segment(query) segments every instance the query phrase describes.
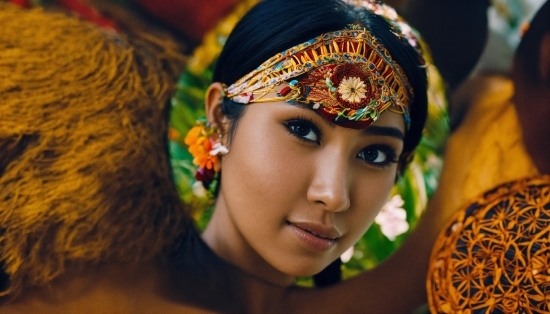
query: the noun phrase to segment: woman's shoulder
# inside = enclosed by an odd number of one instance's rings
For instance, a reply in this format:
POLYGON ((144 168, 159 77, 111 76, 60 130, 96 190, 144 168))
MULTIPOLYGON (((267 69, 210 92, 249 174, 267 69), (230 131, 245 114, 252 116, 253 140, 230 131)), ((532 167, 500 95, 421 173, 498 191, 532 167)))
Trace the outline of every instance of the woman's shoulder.
POLYGON ((121 313, 182 313, 211 313, 194 306, 190 302, 174 301, 164 291, 166 272, 163 262, 152 262, 136 265, 121 265, 89 268, 69 271, 46 287, 28 289, 18 298, 0 306, 0 313, 121 313))

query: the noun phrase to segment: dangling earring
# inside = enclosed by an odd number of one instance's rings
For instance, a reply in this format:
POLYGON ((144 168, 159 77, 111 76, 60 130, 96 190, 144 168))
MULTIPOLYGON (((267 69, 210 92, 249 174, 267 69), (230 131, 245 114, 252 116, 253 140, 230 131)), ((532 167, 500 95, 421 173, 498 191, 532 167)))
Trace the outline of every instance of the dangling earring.
POLYGON ((198 167, 195 173, 195 177, 197 181, 193 186, 193 192, 200 197, 206 195, 213 196, 217 188, 219 173, 221 170, 221 164, 220 155, 225 155, 230 151, 220 141, 222 137, 220 133, 216 139, 218 132, 216 128, 211 127, 209 123, 204 119, 199 119, 196 124, 187 134, 183 142, 189 146, 189 151, 193 157, 193 163, 198 167))

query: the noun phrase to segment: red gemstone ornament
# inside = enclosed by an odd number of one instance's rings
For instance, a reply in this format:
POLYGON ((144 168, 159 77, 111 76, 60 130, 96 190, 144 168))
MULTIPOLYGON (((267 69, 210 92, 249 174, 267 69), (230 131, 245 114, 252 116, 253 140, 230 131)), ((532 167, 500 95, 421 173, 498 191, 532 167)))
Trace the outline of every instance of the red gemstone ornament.
POLYGON ((282 89, 281 90, 279 93, 281 96, 286 96, 291 90, 291 88, 287 86, 282 89))

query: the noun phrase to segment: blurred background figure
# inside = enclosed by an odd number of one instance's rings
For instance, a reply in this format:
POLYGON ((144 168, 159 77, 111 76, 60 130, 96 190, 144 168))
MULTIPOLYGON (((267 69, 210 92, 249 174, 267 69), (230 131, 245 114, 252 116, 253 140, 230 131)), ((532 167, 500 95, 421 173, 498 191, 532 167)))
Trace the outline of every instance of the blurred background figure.
POLYGON ((512 70, 508 75, 487 73, 475 75, 461 87, 457 95, 470 104, 463 121, 449 139, 445 157, 445 163, 439 188, 430 205, 454 215, 438 238, 432 254, 427 285, 431 312, 450 313, 465 311, 502 313, 523 312, 540 313, 550 311, 547 300, 549 292, 549 246, 547 241, 550 229, 550 128, 547 122, 550 117, 550 2, 546 1, 527 26, 514 56, 512 70))
POLYGON ((545 1, 543 0, 494 0, 489 8, 487 12, 489 33, 488 31, 487 41, 482 55, 473 72, 496 72, 506 74, 510 74, 512 69, 513 57, 523 34, 526 30, 535 14, 545 1))
POLYGON ((122 11, 117 23, 108 23, 107 29, 67 16, 58 5, 45 10, 20 8, 0 1, 0 93, 1 97, 0 110, 0 252, 4 274, 0 295, 6 300, 34 287, 46 285, 66 273, 100 268, 103 264, 130 265, 151 260, 173 244, 189 217, 172 184, 165 141, 167 126, 168 103, 185 60, 183 46, 168 33, 148 25, 122 11))

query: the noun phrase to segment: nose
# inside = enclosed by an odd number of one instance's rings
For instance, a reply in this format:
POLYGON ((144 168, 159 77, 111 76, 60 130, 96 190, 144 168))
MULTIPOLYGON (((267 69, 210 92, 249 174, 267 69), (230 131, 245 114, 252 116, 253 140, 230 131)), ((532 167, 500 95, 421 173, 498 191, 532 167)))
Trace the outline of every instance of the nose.
POLYGON ((315 162, 313 178, 307 192, 307 197, 310 202, 322 207, 325 210, 333 212, 341 212, 347 210, 350 206, 350 190, 351 174, 347 159, 339 151, 334 149, 330 156, 324 155, 319 157, 315 162))

